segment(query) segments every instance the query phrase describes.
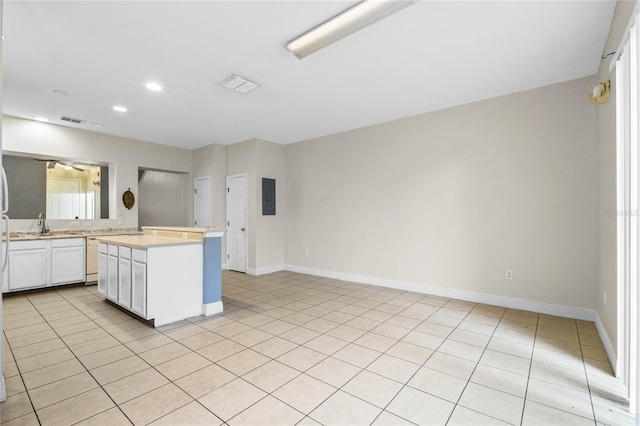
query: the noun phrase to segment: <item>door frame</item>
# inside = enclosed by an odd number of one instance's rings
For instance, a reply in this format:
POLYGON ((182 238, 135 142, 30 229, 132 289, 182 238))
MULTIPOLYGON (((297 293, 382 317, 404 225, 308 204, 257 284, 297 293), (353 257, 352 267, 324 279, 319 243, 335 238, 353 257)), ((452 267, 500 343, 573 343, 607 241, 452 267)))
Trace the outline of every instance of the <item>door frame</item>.
MULTIPOLYGON (((208 180, 210 183, 210 188, 213 189, 213 180, 212 176, 207 175, 207 176, 194 177, 194 203, 193 218, 194 226, 201 227, 196 224, 197 206, 197 198, 196 193, 197 181, 202 180, 208 180)), ((210 208, 210 212, 212 215, 213 206, 212 201, 213 203, 212 196, 213 194, 210 193, 208 199, 211 203, 210 208)), ((209 228, 213 227, 212 217, 209 217, 209 224, 210 224, 209 228)))
POLYGON ((638 215, 640 200, 640 145, 639 141, 640 125, 637 117, 640 95, 638 64, 640 59, 638 54, 640 50, 639 44, 637 5, 627 34, 628 40, 623 40, 618 50, 618 59, 614 62, 616 66, 616 126, 617 228, 617 345, 616 376, 621 378, 626 387, 630 413, 637 415, 640 409, 640 361, 638 357, 640 350, 640 328, 638 324, 639 316, 637 310, 640 305, 640 291, 638 284, 640 273, 640 233, 638 215))
MULTIPOLYGON (((245 274, 248 270, 248 235, 249 231, 248 222, 248 175, 247 173, 238 173, 240 174, 226 175, 226 187, 227 191, 225 194, 225 202, 226 206, 225 211, 225 220, 228 224, 228 215, 229 204, 228 200, 229 194, 229 183, 230 179, 239 178, 244 177, 245 181, 244 207, 245 217, 245 225, 247 230, 244 234, 245 260, 245 274)), ((229 247, 231 238, 226 238, 227 242, 226 245, 227 259, 228 261, 229 247)), ((229 270, 229 262, 227 261, 225 269, 229 270)), ((226 227, 228 235, 228 225, 227 223, 226 227)))

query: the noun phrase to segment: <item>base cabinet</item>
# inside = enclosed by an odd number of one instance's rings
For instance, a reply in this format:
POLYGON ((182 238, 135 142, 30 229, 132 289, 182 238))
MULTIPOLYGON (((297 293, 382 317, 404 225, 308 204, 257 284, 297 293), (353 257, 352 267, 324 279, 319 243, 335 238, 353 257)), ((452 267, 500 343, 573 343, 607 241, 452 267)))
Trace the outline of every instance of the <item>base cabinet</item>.
POLYGON ((85 278, 85 243, 84 238, 72 238, 70 239, 22 241, 15 241, 11 242, 8 255, 8 283, 4 285, 3 292, 39 288, 48 286, 84 282, 85 278))
MULTIPOLYGON (((106 296, 108 279, 107 272, 107 266, 108 256, 106 252, 99 252, 97 256, 98 260, 98 292, 106 296)), ((106 251, 106 245, 105 247, 106 251)))
POLYGON ((118 266, 119 268, 118 291, 118 303, 127 309, 131 309, 131 260, 126 258, 120 257, 118 266))
POLYGON ((146 251, 101 243, 98 249, 98 292, 110 300, 133 312, 142 317, 146 317, 146 293, 147 289, 146 276, 146 251))
POLYGON ((45 241, 28 241, 24 242, 15 242, 11 244, 9 252, 9 281, 8 286, 10 291, 44 287, 48 284, 48 268, 50 252, 45 241))
POLYGON ((57 285, 75 282, 84 282, 86 277, 85 272, 85 246, 84 239, 65 239, 61 240, 51 240, 51 285, 57 285))
POLYGON ((146 317, 146 264, 135 260, 131 264, 132 273, 131 275, 132 281, 131 306, 131 310, 139 316, 146 317))

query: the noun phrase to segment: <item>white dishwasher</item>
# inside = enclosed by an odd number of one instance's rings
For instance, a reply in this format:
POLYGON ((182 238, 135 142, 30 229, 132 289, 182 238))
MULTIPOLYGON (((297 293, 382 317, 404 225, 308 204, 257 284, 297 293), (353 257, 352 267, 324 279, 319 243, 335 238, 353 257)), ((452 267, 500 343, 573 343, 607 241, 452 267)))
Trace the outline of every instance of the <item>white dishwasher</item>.
POLYGON ((98 245, 97 236, 95 237, 86 237, 86 285, 92 285, 97 283, 98 277, 98 245))

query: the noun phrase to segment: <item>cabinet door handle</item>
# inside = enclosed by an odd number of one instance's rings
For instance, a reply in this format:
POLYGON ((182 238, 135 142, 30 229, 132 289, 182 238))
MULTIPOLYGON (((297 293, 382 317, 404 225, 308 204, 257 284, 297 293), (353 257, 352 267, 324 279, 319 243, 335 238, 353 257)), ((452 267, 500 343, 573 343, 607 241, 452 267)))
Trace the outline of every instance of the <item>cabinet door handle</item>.
POLYGON ((243 226, 240 230, 243 232, 245 232, 245 228, 243 226))

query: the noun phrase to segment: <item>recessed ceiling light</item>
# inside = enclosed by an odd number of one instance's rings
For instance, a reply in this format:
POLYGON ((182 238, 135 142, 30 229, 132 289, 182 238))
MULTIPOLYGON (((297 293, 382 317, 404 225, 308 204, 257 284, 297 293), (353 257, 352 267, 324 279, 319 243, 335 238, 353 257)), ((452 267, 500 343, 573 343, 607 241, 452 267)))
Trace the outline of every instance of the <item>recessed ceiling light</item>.
POLYGON ((68 96, 69 94, 68 92, 60 90, 53 90, 54 94, 62 96, 68 96))
POLYGON ((128 111, 126 107, 120 106, 115 106, 112 108, 116 111, 121 112, 126 112, 128 111))
POLYGON ((104 125, 100 123, 94 122, 90 123, 92 126, 99 127, 104 127, 104 125))
POLYGON ((35 116, 37 117, 34 117, 34 120, 41 122, 48 122, 49 120, 47 118, 39 116, 35 116))
POLYGON ((156 91, 161 91, 162 89, 162 85, 161 87, 158 83, 152 82, 150 82, 146 84, 146 86, 149 90, 156 91))

